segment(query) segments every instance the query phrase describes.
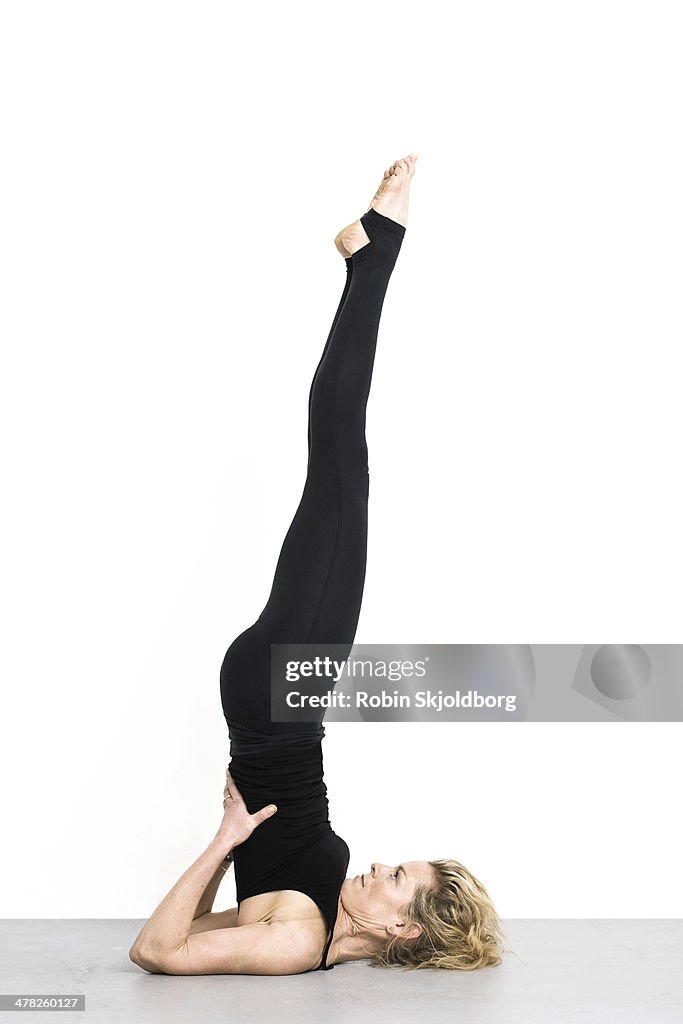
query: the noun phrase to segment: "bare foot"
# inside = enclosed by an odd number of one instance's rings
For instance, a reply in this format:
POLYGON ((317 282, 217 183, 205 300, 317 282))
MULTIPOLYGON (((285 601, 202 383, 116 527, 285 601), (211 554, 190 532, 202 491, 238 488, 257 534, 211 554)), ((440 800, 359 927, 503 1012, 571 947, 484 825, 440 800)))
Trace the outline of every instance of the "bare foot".
POLYGON ((411 181, 415 171, 415 167, 418 156, 410 153, 407 157, 396 162, 388 169, 384 173, 383 179, 374 196, 368 209, 373 208, 379 213, 396 221, 403 226, 407 226, 409 193, 411 181))
MULTIPOLYGON (((415 164, 418 157, 414 154, 410 154, 405 158, 397 161, 384 172, 383 179, 375 193, 368 210, 372 208, 381 214, 397 222, 403 226, 407 226, 409 193, 411 180, 415 172, 415 164)), ((335 240, 335 245, 342 256, 347 259, 364 246, 369 244, 370 240, 360 220, 356 220, 340 231, 335 240)))

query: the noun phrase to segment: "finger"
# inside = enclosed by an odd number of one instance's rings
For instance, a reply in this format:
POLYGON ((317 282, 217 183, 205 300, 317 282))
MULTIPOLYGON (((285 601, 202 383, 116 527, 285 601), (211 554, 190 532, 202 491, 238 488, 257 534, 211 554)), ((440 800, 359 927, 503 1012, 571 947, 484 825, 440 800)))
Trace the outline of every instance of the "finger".
POLYGON ((273 816, 277 811, 276 805, 270 804, 260 810, 253 815, 252 818, 255 822, 255 828, 267 819, 273 816))
POLYGON ((239 790, 228 768, 227 773, 228 785, 232 796, 236 799, 241 799, 241 795, 239 790))

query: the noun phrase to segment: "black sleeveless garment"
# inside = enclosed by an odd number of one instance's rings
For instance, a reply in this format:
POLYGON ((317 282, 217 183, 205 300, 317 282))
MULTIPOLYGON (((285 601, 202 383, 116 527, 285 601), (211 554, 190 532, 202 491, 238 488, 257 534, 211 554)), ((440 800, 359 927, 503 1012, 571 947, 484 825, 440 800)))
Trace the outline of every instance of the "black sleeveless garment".
POLYGON ((269 600, 257 620, 232 642, 221 665, 220 682, 222 704, 230 735, 230 770, 251 814, 272 802, 279 811, 256 828, 248 840, 233 850, 238 903, 251 896, 282 889, 297 890, 309 896, 322 911, 330 931, 318 970, 333 969, 326 962, 350 856, 347 844, 332 830, 323 768, 324 708, 315 722, 271 722, 271 644, 342 644, 348 658, 354 641, 365 581, 369 482, 365 422, 381 312, 386 291, 406 230, 403 226, 371 209, 360 218, 370 241, 347 260, 344 291, 309 392, 308 465, 302 496, 280 551, 269 600))
MULTIPOLYGON (((321 910, 328 925, 329 935, 324 954, 328 951, 337 916, 339 894, 347 872, 350 855, 346 842, 333 831, 330 823, 326 785, 324 781, 321 739, 305 736, 293 737, 294 743, 279 735, 276 743, 261 743, 256 750, 240 742, 240 729, 233 723, 231 727, 231 772, 251 814, 272 801, 278 808, 278 812, 258 826, 246 842, 236 847, 233 852, 238 904, 252 895, 284 889, 296 890, 309 896, 321 910)), ((319 969, 328 969, 322 960, 319 969)))

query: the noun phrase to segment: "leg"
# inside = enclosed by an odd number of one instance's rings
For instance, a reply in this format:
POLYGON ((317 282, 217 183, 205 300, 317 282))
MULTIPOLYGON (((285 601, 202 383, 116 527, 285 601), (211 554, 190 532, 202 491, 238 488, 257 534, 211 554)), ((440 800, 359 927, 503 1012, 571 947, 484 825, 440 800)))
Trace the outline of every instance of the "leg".
POLYGON ((309 396, 308 437, 308 447, 310 455, 311 441, 311 409, 314 390, 321 366, 325 358, 341 312, 345 303, 350 287, 353 270, 353 263, 351 259, 346 259, 346 280, 342 295, 320 360, 312 381, 309 396))
POLYGON ((348 259, 345 292, 312 384, 309 399, 309 461, 302 498, 283 543, 268 601, 257 621, 234 641, 225 656, 221 671, 221 693, 226 720, 267 735, 297 731, 290 723, 270 723, 270 643, 337 643, 352 646, 359 616, 365 576, 367 533, 368 472, 365 420, 381 312, 386 291, 405 233, 405 227, 371 208, 360 218, 370 242, 348 259))

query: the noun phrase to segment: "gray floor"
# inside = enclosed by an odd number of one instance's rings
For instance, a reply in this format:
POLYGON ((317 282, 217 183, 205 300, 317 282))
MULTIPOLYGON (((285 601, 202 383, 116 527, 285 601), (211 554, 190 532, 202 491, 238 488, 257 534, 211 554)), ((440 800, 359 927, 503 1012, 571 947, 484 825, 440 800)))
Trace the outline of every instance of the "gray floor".
MULTIPOLYGON (((195 1017, 203 1023, 247 1021, 257 1024, 293 1019, 299 1024, 386 1022, 391 1024, 454 1021, 470 1024, 518 1024, 587 1021, 632 1024, 683 1024, 683 920, 509 920, 504 922, 510 951, 500 967, 472 972, 423 971, 404 972, 373 969, 363 962, 340 964, 333 971, 283 977, 233 976, 172 977, 148 974, 129 961, 127 951, 144 921, 79 919, 60 920, 0 920, 0 994, 85 994, 85 1013, 69 1013, 70 1019, 97 1024, 158 1024, 187 1023, 195 1017)), ((11 1011, 2 1014, 0 1024, 46 1018, 45 1012, 11 1011)))

